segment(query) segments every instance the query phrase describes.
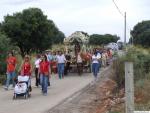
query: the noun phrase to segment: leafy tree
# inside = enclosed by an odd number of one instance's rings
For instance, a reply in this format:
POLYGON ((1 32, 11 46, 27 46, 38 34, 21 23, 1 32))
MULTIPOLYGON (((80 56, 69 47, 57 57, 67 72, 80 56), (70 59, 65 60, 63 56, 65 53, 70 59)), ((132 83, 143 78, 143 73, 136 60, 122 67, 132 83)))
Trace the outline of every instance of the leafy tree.
POLYGON ((52 20, 48 20, 46 15, 44 15, 42 11, 40 9, 36 8, 28 8, 30 9, 26 9, 21 12, 15 13, 12 15, 8 15, 4 17, 4 21, 1 26, 2 32, 5 32, 7 36, 11 39, 11 43, 12 42, 20 48, 21 54, 23 57, 26 53, 30 54, 28 53, 35 51, 42 51, 50 47, 51 47, 52 43, 55 42, 61 42, 64 37, 63 33, 59 31, 59 30, 56 26, 52 20), (59 36, 60 38, 62 40, 59 40, 59 36))
POLYGON ((10 44, 10 39, 7 38, 4 34, 0 33, 0 73, 3 74, 6 72, 6 65, 5 60, 6 62, 5 58, 6 60, 7 53, 11 48, 12 50, 11 42, 10 44))
POLYGON ((59 31, 55 34, 55 37, 53 38, 52 39, 53 44, 56 44, 63 43, 65 36, 63 32, 59 31))
POLYGON ((111 42, 117 42, 120 38, 118 36, 109 34, 102 35, 98 34, 94 34, 90 36, 89 43, 93 45, 98 45, 107 44, 111 42))
POLYGON ((145 47, 150 47, 150 20, 148 21, 143 21, 134 26, 133 31, 132 29, 131 34, 133 38, 133 43, 137 45, 141 45, 145 47))

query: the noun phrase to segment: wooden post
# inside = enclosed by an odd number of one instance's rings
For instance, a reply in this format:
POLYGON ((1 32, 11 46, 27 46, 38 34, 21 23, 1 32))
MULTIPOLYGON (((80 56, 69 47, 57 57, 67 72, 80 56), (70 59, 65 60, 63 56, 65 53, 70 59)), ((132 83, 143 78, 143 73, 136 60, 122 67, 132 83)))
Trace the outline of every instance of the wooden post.
POLYGON ((134 85, 133 70, 133 63, 131 62, 125 62, 125 90, 126 104, 126 113, 134 113, 134 85))

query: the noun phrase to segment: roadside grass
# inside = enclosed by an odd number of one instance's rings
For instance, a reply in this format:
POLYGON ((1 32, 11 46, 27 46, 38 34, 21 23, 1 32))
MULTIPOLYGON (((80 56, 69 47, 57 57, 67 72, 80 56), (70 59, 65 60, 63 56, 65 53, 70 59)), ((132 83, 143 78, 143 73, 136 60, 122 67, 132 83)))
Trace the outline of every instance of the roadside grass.
MULTIPOLYGON (((150 109, 150 99, 149 101, 150 97, 150 77, 146 78, 144 78, 135 82, 135 110, 139 111, 142 110, 149 111, 150 109)), ((150 76, 150 73, 147 75, 150 76)))

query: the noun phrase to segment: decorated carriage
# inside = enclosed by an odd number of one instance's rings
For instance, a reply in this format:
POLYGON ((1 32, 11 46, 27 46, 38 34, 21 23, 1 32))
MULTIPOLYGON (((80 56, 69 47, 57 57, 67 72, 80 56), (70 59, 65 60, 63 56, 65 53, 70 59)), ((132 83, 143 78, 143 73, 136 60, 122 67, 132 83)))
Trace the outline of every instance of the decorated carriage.
POLYGON ((71 68, 70 72, 77 72, 77 57, 78 53, 80 53, 82 60, 83 68, 82 68, 83 70, 81 71, 86 72, 91 72, 91 65, 90 67, 91 61, 91 54, 90 54, 88 46, 89 36, 88 34, 80 31, 77 31, 70 36, 64 39, 65 49, 67 55, 68 52, 71 56, 70 63, 71 63, 70 66, 70 70, 71 68))

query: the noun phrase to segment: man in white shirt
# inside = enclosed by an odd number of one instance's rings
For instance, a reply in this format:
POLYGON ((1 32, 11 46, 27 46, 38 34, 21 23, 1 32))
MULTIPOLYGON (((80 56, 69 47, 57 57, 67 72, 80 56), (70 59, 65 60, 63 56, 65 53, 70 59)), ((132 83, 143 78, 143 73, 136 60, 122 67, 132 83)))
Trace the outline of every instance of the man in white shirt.
POLYGON ((66 60, 65 55, 64 57, 64 53, 63 55, 61 51, 60 50, 57 56, 57 61, 58 71, 58 75, 61 80, 64 76, 64 68, 66 60))
POLYGON ((47 54, 47 59, 50 63, 52 60, 52 54, 50 50, 47 54))
POLYGON ((99 68, 99 61, 101 57, 101 56, 97 54, 95 50, 94 51, 92 57, 92 71, 96 81, 97 79, 99 68))

